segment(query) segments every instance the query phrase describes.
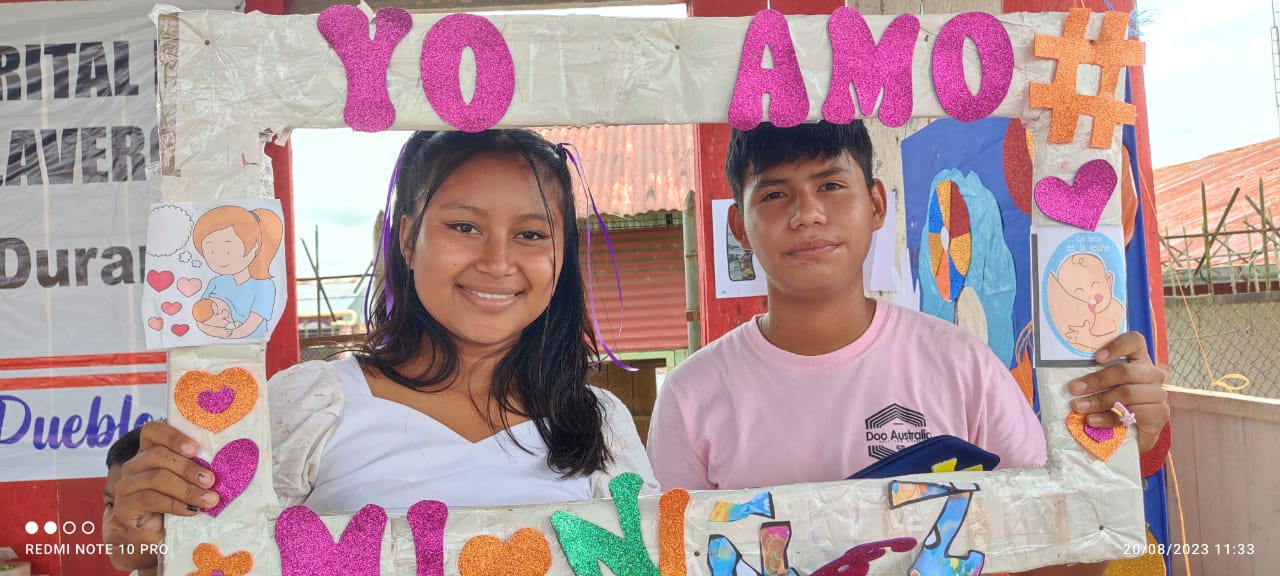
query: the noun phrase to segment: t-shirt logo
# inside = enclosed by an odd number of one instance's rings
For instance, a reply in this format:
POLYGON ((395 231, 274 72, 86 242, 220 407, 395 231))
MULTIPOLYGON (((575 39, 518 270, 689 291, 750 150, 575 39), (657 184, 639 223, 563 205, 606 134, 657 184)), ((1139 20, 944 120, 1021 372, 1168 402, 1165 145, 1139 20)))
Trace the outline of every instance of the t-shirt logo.
POLYGON ((865 420, 866 434, 866 441, 868 445, 868 454, 874 459, 883 459, 904 448, 929 438, 931 434, 927 428, 927 421, 923 414, 895 403, 884 408, 865 420))

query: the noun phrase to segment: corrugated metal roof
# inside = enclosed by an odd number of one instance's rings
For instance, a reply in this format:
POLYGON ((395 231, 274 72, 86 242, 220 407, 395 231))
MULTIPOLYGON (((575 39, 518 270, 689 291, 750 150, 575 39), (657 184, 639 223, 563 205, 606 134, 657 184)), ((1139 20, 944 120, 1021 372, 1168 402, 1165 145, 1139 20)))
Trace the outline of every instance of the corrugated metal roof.
MULTIPOLYGON (((572 143, 581 153, 581 161, 598 208, 603 213, 625 216, 660 210, 682 210, 686 192, 694 190, 697 179, 695 164, 695 125, 660 125, 656 126, 603 126, 542 128, 536 130, 550 141, 572 143)), ((589 207, 583 199, 578 178, 574 173, 575 185, 579 195, 578 210, 580 217, 589 214, 589 207)))
MULTIPOLYGON (((1232 206, 1223 229, 1227 231, 1245 231, 1245 217, 1254 228, 1261 224, 1258 213, 1244 197, 1249 196, 1258 204, 1258 184, 1261 179, 1267 195, 1265 208, 1280 211, 1280 138, 1218 153, 1192 162, 1156 169, 1154 175, 1159 234, 1166 235, 1200 234, 1204 227, 1204 209, 1200 194, 1202 182, 1205 189, 1209 233, 1213 232, 1224 212, 1234 190, 1240 187, 1241 193, 1232 206)), ((1236 234, 1228 239, 1231 249, 1242 253, 1249 249, 1249 234, 1236 234)), ((1197 257, 1203 253, 1203 242, 1189 242, 1186 247, 1197 257)), ((1261 237, 1253 234, 1254 248, 1259 248, 1261 237)), ((1216 256, 1213 263, 1226 262, 1226 256, 1216 256)), ((1162 260, 1167 261, 1169 257, 1162 245, 1162 260)))
MULTIPOLYGON (((618 261, 624 305, 625 317, 619 315, 618 292, 611 261, 602 241, 593 240, 592 259, 595 298, 600 329, 611 349, 615 351, 640 351, 682 349, 688 347, 687 326, 685 311, 682 228, 674 227, 615 231, 610 234, 618 261), (620 319, 622 331, 618 331, 620 319)), ((584 241, 581 248, 583 261, 582 272, 586 278, 584 241)))

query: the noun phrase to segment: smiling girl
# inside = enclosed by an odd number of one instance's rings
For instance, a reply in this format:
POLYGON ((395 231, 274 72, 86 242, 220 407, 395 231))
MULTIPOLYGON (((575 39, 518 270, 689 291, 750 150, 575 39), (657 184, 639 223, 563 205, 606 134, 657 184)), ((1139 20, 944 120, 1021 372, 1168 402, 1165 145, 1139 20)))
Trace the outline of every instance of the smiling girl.
MULTIPOLYGON (((473 134, 459 132, 415 133, 403 150, 385 244, 386 276, 378 286, 367 339, 354 356, 330 362, 306 362, 277 375, 268 383, 275 491, 283 505, 302 504, 321 514, 352 512, 372 503, 399 514, 426 497, 453 506, 509 506, 609 497, 608 480, 629 471, 646 479, 644 494, 658 491, 628 408, 615 396, 586 383, 591 359, 597 355, 578 258, 578 228, 566 151, 528 130, 496 130, 473 134)), ((190 516, 217 503, 212 472, 190 461, 197 451, 194 441, 165 424, 146 425, 140 454, 123 466, 111 529, 127 541, 153 541, 163 530, 157 512, 190 516)))

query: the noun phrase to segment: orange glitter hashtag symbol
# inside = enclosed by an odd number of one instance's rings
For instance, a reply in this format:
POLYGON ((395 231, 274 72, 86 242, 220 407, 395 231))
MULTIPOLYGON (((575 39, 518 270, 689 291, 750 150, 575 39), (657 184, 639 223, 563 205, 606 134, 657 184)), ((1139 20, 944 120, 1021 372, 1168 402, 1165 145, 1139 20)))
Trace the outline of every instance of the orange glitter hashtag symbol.
POLYGON ((1093 130, 1089 145, 1094 148, 1111 148, 1116 124, 1135 124, 1137 107, 1114 98, 1122 67, 1143 65, 1144 61, 1144 45, 1139 41, 1127 39, 1128 27, 1128 13, 1105 12, 1098 40, 1088 40, 1085 35, 1090 16, 1089 9, 1072 9, 1068 14, 1062 36, 1037 35, 1034 40, 1034 56, 1058 60, 1052 84, 1036 83, 1030 86, 1030 103, 1032 107, 1051 109, 1049 142, 1062 144, 1073 142, 1079 117, 1085 115, 1093 117, 1093 130), (1077 75, 1080 64, 1097 65, 1101 70, 1097 95, 1079 94, 1077 84, 1077 75))

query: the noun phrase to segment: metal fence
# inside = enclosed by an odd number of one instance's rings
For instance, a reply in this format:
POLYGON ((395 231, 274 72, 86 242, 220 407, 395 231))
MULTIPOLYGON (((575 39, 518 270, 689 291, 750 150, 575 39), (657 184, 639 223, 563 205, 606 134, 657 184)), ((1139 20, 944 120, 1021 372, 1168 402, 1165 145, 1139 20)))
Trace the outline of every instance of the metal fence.
POLYGON ((1198 231, 1171 233, 1168 229, 1161 238, 1166 320, 1171 373, 1169 383, 1176 386, 1280 399, 1280 232, 1260 182, 1256 200, 1235 189, 1221 214, 1208 214, 1207 192, 1201 186, 1202 206, 1206 206, 1198 231), (1243 206, 1231 219, 1233 205, 1243 206))
POLYGON ((1280 292, 1273 291, 1233 296, 1165 296, 1170 371, 1169 384, 1182 387, 1235 393, 1280 400, 1280 292))

